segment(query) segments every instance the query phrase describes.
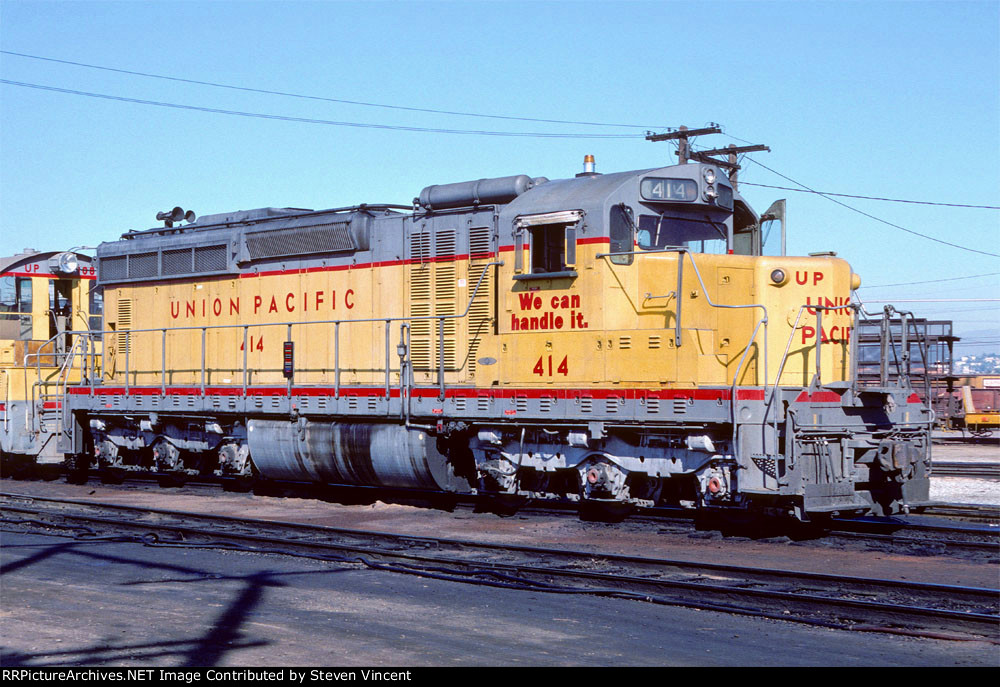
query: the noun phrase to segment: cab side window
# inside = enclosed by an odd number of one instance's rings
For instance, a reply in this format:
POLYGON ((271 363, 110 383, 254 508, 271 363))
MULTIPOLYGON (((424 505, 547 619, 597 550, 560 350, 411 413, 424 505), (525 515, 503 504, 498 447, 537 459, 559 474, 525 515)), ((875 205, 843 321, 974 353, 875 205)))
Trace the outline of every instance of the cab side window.
POLYGON ((631 253, 627 255, 614 255, 610 257, 612 263, 623 265, 632 264, 635 257, 631 254, 634 250, 633 221, 631 215, 631 209, 623 204, 612 206, 609 221, 610 245, 610 253, 631 253))
POLYGON ((31 320, 32 302, 32 281, 30 277, 5 276, 0 278, 0 338, 28 340, 32 338, 31 320))
POLYGON ((543 225, 530 228, 530 238, 531 270, 532 274, 559 272, 566 270, 565 240, 565 225, 560 224, 543 225))
POLYGON ((562 277, 575 277, 577 233, 584 213, 578 210, 571 210, 525 216, 517 218, 514 225, 515 255, 515 279, 545 278, 546 274, 562 277), (529 254, 525 265, 524 252, 529 254))
POLYGON ((89 329, 93 332, 98 332, 95 336, 95 340, 101 340, 102 336, 101 331, 103 327, 103 314, 104 310, 103 293, 103 287, 92 287, 89 293, 89 329))

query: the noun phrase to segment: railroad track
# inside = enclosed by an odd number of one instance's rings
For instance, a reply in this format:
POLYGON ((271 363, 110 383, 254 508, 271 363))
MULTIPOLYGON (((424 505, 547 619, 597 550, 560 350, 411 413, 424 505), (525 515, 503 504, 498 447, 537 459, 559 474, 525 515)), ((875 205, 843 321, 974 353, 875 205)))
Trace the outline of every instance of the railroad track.
POLYGON ((921 509, 921 512, 930 515, 973 520, 985 520, 1000 523, 1000 506, 981 504, 960 504, 936 503, 921 509))
MULTIPOLYGON (((985 525, 951 525, 921 522, 916 517, 858 518, 834 518, 819 528, 790 521, 753 522, 740 524, 734 520, 700 519, 696 510, 670 506, 642 509, 628 513, 626 522, 631 525, 648 526, 679 534, 689 534, 695 526, 706 530, 724 532, 726 536, 749 536, 757 539, 782 538, 840 540, 847 544, 870 544, 906 555, 910 553, 959 554, 970 552, 987 561, 1000 560, 1000 507, 961 504, 936 504, 923 509, 929 514, 987 521, 985 525)), ((288 483, 265 483, 261 493, 268 495, 283 494, 301 498, 313 498, 347 504, 368 504, 380 499, 389 502, 440 506, 444 510, 474 512, 491 511, 506 515, 512 514, 555 517, 579 516, 579 504, 570 502, 520 500, 514 504, 483 497, 440 494, 432 491, 396 490, 351 486, 322 488, 312 484, 288 483)), ((114 483, 104 487, 127 491, 161 490, 157 485, 162 476, 138 474, 124 483, 114 483)), ((182 487, 189 492, 217 492, 221 487, 219 479, 192 476, 182 487)), ((100 477, 92 475, 91 482, 97 484, 100 477)))
POLYGON ((1000 480, 1000 463, 967 462, 953 461, 932 461, 932 475, 940 477, 964 477, 980 479, 1000 480))
POLYGON ((994 589, 853 577, 784 570, 628 556, 588 551, 491 544, 473 541, 205 515, 5 493, 0 495, 0 527, 72 531, 84 539, 96 536, 117 536, 148 545, 233 549, 246 552, 304 556, 342 565, 361 566, 454 581, 562 594, 594 594, 850 629, 921 635, 950 632, 1000 642, 1000 594, 994 589))

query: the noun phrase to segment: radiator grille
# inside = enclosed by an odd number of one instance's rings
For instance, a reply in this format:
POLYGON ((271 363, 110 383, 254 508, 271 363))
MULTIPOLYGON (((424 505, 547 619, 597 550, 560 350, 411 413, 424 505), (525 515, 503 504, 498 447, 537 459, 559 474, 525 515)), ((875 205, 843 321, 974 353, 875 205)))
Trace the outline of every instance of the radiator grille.
POLYGON ((132 326, 132 299, 120 298, 117 302, 117 315, 116 326, 119 333, 116 336, 118 353, 123 355, 131 350, 131 336, 128 332, 132 326))
MULTIPOLYGON (((410 241, 411 259, 422 261, 410 267, 410 308, 412 317, 448 316, 457 314, 457 268, 454 260, 422 262, 429 257, 426 252, 431 244, 430 232, 422 231, 411 235, 410 241)), ((440 364, 440 320, 414 320, 412 324, 411 355, 415 372, 424 372, 424 381, 428 380, 440 364)), ((444 323, 444 366, 446 370, 456 370, 458 344, 456 340, 457 326, 456 319, 446 319, 444 323)), ((456 248, 456 230, 438 230, 434 237, 435 257, 453 258, 456 248)))
POLYGON ((186 274, 192 272, 192 253, 191 249, 182 249, 180 250, 165 250, 162 254, 162 274, 167 275, 186 274))
POLYGON ((470 256, 485 257, 491 252, 490 227, 474 227, 470 229, 470 256))
POLYGON ((337 222, 328 224, 305 228, 294 228, 248 233, 246 237, 246 243, 251 259, 257 259, 331 252, 348 251, 354 250, 354 243, 349 229, 350 222, 337 222))
POLYGON ((196 272, 208 272, 223 271, 227 269, 227 264, 226 245, 198 247, 194 249, 194 268, 196 272))
MULTIPOLYGON (((475 379, 478 366, 478 353, 483 337, 489 333, 489 326, 493 309, 492 302, 492 290, 488 272, 484 277, 470 307, 467 323, 468 350, 467 354, 469 377, 475 379)), ((468 273, 468 283, 470 291, 474 289, 491 259, 489 254, 491 239, 491 231, 489 227, 475 227, 470 229, 470 259, 468 273)))
POLYGON ((139 253, 128 256, 128 276, 130 279, 141 278, 146 278, 158 276, 158 254, 155 252, 139 253))
MULTIPOLYGON (((430 239, 430 232, 414 232, 410 238, 411 259, 421 262, 410 267, 410 315, 416 318, 432 315, 433 300, 431 290, 432 264, 424 261, 429 257, 430 239)), ((411 337, 411 357, 414 370, 428 371, 431 367, 431 342, 432 320, 412 320, 411 337)))
POLYGON ((103 280, 118 280, 127 278, 127 256, 113 257, 101 258, 99 262, 99 274, 103 280))

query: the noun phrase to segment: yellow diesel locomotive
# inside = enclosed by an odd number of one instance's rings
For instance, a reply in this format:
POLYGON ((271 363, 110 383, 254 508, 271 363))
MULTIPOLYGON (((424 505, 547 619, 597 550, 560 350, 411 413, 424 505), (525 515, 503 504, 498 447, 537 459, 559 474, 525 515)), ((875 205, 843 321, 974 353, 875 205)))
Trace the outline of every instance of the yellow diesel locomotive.
POLYGON ((670 503, 708 509, 774 510, 806 519, 834 512, 893 513, 928 501, 931 415, 904 377, 887 387, 857 385, 852 292, 861 282, 847 263, 831 254, 784 256, 783 204, 760 216, 744 201, 720 166, 702 162, 608 174, 586 172, 559 181, 522 175, 425 187, 411 206, 361 205, 320 211, 269 208, 209 215, 183 225, 183 210, 160 214, 167 226, 130 232, 96 249, 105 306, 100 374, 79 374, 66 390, 64 446, 73 466, 120 476, 132 470, 451 491, 643 506, 670 503))
POLYGON ((41 252, 29 250, 0 260, 0 454, 5 476, 21 474, 40 468, 45 475, 56 475, 64 460, 59 439, 63 431, 63 405, 68 387, 97 379, 100 348, 99 337, 89 333, 101 329, 101 293, 94 288, 96 272, 88 256, 73 252, 41 252))

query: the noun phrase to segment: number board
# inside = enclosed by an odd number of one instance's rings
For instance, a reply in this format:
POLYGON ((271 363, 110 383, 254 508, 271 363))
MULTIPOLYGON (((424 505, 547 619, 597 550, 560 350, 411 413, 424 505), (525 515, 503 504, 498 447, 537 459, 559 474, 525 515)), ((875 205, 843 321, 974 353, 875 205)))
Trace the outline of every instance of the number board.
POLYGON ((684 179, 647 177, 641 180, 640 189, 640 194, 645 200, 662 201, 678 201, 689 202, 697 200, 698 185, 694 180, 684 179))

